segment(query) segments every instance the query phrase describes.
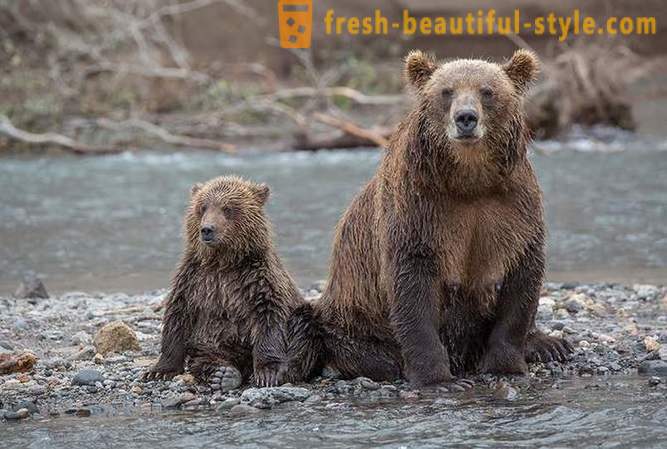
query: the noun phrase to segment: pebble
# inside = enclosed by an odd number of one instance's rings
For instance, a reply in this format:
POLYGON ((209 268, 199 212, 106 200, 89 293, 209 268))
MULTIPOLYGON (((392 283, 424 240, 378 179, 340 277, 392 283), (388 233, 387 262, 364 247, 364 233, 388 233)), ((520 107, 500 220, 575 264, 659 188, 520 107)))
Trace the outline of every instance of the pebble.
POLYGON ((167 408, 176 408, 182 405, 195 399, 195 395, 189 392, 186 392, 178 395, 171 396, 162 400, 161 403, 162 407, 167 408))
POLYGON ((104 382, 105 378, 99 371, 92 369, 83 369, 76 374, 72 380, 72 385, 95 386, 97 382, 104 382))
POLYGON ((509 384, 505 382, 499 382, 495 389, 493 395, 495 399, 513 401, 519 398, 519 394, 518 390, 513 387, 509 384))
POLYGON ((240 400, 236 398, 229 398, 224 401, 218 405, 216 410, 219 412, 227 411, 239 404, 240 404, 240 400))
POLYGON ((30 416, 30 412, 27 408, 23 408, 16 411, 12 411, 6 412, 4 414, 4 418, 7 420, 19 420, 28 418, 30 416))
POLYGON ((576 314, 580 312, 584 309, 585 305, 585 296, 582 294, 575 294, 570 297, 565 303, 565 307, 568 312, 576 314))

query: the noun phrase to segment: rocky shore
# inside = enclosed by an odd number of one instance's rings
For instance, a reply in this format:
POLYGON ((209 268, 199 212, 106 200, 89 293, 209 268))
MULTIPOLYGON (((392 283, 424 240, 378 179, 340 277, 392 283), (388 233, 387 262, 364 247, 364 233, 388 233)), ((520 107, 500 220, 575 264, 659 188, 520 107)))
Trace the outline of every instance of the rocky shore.
MULTIPOLYGON (((157 411, 178 408, 187 410, 210 409, 233 415, 258 414, 287 402, 306 406, 316 403, 334 403, 346 398, 371 401, 387 399, 406 400, 417 398, 423 393, 402 382, 380 383, 367 379, 339 380, 334 372, 327 371, 309 384, 260 389, 240 386, 236 374, 229 370, 217 372, 207 385, 197 384, 188 373, 169 381, 142 382, 141 375, 158 357, 161 319, 160 305, 167 291, 161 290, 138 295, 71 292, 57 297, 24 299, 0 297, 0 420, 9 421, 68 415, 80 416, 117 411, 157 411)), ((576 377, 602 377, 641 374, 650 388, 667 393, 667 288, 650 285, 586 284, 565 284, 547 283, 543 290, 538 313, 538 325, 550 334, 566 336, 577 349, 568 363, 533 364, 529 377, 500 379, 492 376, 478 376, 473 391, 485 391, 500 400, 512 400, 521 395, 521 390, 535 383, 550 383, 554 389, 565 379, 576 377)), ((458 394, 459 386, 437 388, 438 395, 458 394)), ((315 286, 304 292, 309 299, 318 298, 321 287, 315 286)))

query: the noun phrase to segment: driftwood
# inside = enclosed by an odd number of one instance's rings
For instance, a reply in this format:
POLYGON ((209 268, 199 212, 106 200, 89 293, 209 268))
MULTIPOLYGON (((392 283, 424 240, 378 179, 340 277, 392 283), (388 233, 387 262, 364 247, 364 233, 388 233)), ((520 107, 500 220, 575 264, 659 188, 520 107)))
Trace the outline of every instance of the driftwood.
MULTIPOLYGON (((0 115, 0 134, 18 142, 43 147, 53 146, 78 155, 99 155, 120 153, 129 149, 125 146, 100 146, 83 143, 61 134, 51 132, 42 134, 30 132, 16 128, 6 116, 0 115)), ((234 145, 213 140, 173 134, 166 130, 152 123, 141 120, 129 120, 121 122, 116 122, 103 118, 93 121, 97 126, 115 130, 132 128, 137 129, 170 145, 234 153, 236 149, 234 145)))
POLYGON ((127 150, 124 148, 108 146, 95 146, 78 142, 66 136, 59 134, 50 132, 41 134, 37 133, 33 133, 16 128, 6 116, 0 115, 0 135, 4 135, 10 139, 23 143, 40 146, 54 146, 73 153, 82 155, 99 154, 97 155, 118 153, 127 150))
POLYGON ((116 122, 104 118, 96 120, 96 124, 101 127, 114 130, 125 129, 138 129, 170 145, 190 147, 200 149, 206 149, 230 153, 234 153, 237 149, 234 145, 213 140, 173 134, 166 130, 152 123, 143 120, 133 119, 120 122, 116 122))

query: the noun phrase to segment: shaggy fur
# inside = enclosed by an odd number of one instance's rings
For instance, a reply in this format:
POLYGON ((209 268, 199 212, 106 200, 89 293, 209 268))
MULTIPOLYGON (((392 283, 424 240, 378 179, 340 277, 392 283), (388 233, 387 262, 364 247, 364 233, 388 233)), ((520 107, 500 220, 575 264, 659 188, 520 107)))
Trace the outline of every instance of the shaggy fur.
POLYGON ((537 60, 529 52, 519 51, 504 66, 479 60, 458 60, 440 65, 422 52, 411 52, 406 61, 406 77, 415 91, 416 105, 398 129, 375 176, 350 205, 338 225, 333 248, 330 278, 318 310, 323 324, 328 361, 348 377, 366 376, 380 381, 404 376, 417 385, 441 383, 467 372, 526 373, 526 359, 563 359, 570 349, 566 342, 548 337, 533 328, 544 271, 544 226, 541 193, 526 152, 528 133, 524 124, 523 93, 537 72, 537 60), (473 109, 479 118, 474 139, 456 137, 455 113, 463 109, 473 109))
POLYGON ((247 379, 254 375, 254 381, 261 386, 270 386, 307 379, 314 370, 319 353, 317 328, 312 327, 312 307, 303 300, 294 282, 283 266, 273 247, 270 224, 262 209, 270 193, 268 187, 252 183, 236 177, 220 177, 201 185, 195 185, 184 225, 185 250, 168 298, 163 322, 162 351, 159 361, 147 374, 148 378, 171 377, 183 371, 186 364, 197 378, 204 379, 218 366, 234 366, 247 379), (215 227, 215 238, 207 243, 200 237, 201 229, 207 226, 215 227))

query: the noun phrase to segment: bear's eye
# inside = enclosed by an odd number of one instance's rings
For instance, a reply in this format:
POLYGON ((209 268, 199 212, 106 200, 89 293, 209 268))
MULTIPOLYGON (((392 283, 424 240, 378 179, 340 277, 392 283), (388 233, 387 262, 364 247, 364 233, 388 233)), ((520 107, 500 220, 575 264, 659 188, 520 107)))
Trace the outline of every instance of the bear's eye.
POLYGON ((228 206, 223 206, 221 209, 226 219, 228 219, 232 218, 234 212, 232 207, 228 206))
POLYGON ((442 91, 442 97, 446 100, 450 99, 452 97, 453 93, 453 89, 449 88, 444 88, 442 91))
POLYGON ((203 214, 207 211, 208 207, 206 204, 204 204, 200 206, 200 213, 203 214))
POLYGON ((494 93, 492 89, 487 87, 480 89, 480 92, 483 98, 487 99, 491 99, 493 97, 494 93))

